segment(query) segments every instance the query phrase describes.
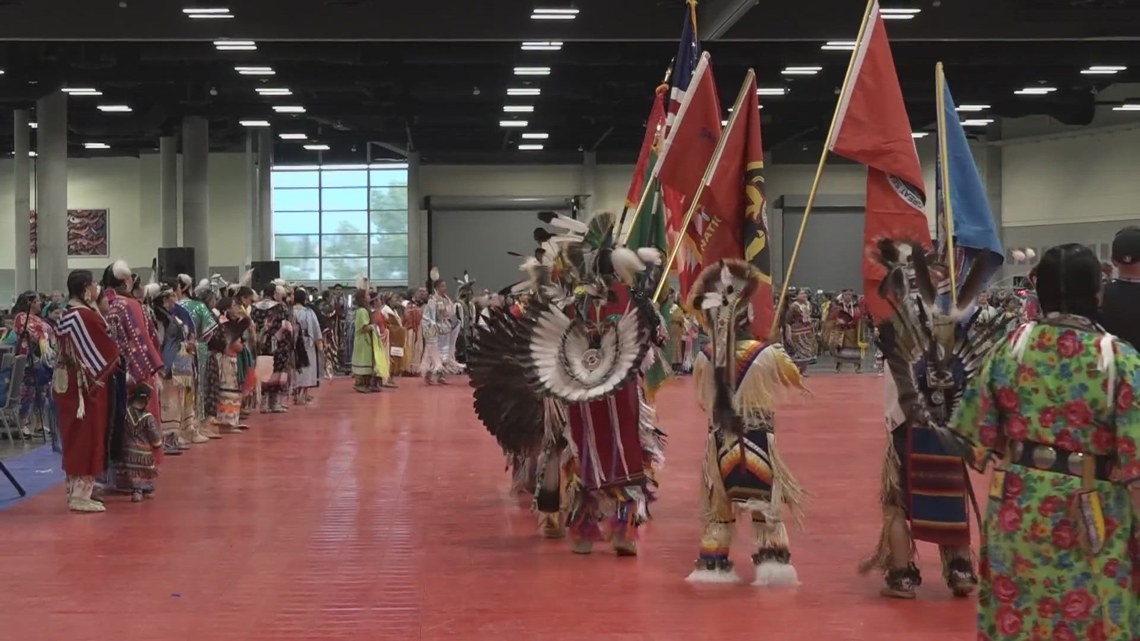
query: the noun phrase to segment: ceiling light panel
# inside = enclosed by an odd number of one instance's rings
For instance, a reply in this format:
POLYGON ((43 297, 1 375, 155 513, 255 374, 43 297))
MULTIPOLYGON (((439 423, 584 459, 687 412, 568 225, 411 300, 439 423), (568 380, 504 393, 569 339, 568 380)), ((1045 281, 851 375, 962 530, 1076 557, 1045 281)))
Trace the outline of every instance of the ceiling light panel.
POLYGON ((292 96, 292 91, 287 88, 257 88, 256 91, 259 95, 266 96, 292 96))
POLYGON ((304 149, 312 151, 326 151, 330 150, 330 146, 326 144, 307 144, 302 146, 304 149))
POLYGON ((306 133, 281 133, 279 135, 280 139, 285 140, 305 140, 308 138, 306 133))
POLYGON ((1029 87, 1015 91, 1015 95, 1047 95, 1057 91, 1056 87, 1041 86, 1036 87, 1029 87))
POLYGON ((550 67, 514 67, 514 74, 518 76, 545 76, 550 75, 551 71, 550 67))
POLYGON ((555 20, 570 21, 575 20, 579 12, 579 9, 567 8, 535 8, 531 16, 531 20, 555 20))
POLYGON ((829 51, 851 51, 855 50, 857 43, 854 41, 829 41, 822 45, 820 50, 829 51))
POLYGON ((255 42, 251 40, 219 40, 214 42, 215 48, 219 51, 253 51, 257 50, 257 46, 255 42))
POLYGON ((506 128, 524 128, 528 126, 530 122, 523 120, 500 120, 500 126, 506 128))
POLYGON ((544 149, 544 145, 540 144, 520 144, 517 148, 521 151, 540 151, 544 149))
POLYGON ((1088 68, 1081 71, 1081 74, 1086 75, 1114 75, 1128 69, 1124 66, 1112 66, 1102 65, 1100 66, 1091 66, 1088 68))
POLYGON ((881 8, 879 12, 881 17, 885 20, 913 20, 921 11, 921 9, 915 8, 881 8))
POLYGON ((991 105, 979 104, 963 104, 956 107, 956 112, 965 112, 974 113, 984 111, 991 108, 991 105))
POLYGON ((556 41, 534 41, 530 42, 522 42, 521 49, 525 51, 561 51, 564 43, 556 41))
POLYGON ((534 106, 530 105, 507 105, 503 107, 503 111, 507 113, 534 113, 534 106))
POLYGON ((823 68, 819 66, 789 66, 782 70, 782 75, 817 75, 823 68))
POLYGON ((241 120, 240 122, 241 126, 248 127, 269 127, 270 123, 265 120, 241 120))
POLYGON ((1129 103, 1113 107, 1113 111, 1128 112, 1140 112, 1140 103, 1129 103))
POLYGON ((100 105, 96 108, 103 112, 112 113, 126 113, 134 111, 129 105, 100 105))
POLYGON ((992 119, 965 119, 961 120, 961 126, 987 126, 993 123, 995 121, 992 119))
POLYGON ((929 136, 929 132, 912 132, 912 138, 915 139, 920 139, 929 136))
POLYGON ((89 150, 110 149, 109 145, 99 142, 87 142, 89 143, 84 143, 84 147, 89 150))
POLYGON ((275 71, 271 67, 263 66, 235 66, 235 71, 242 75, 274 75, 275 71))
POLYGON ((305 113, 306 110, 304 106, 296 105, 274 105, 273 110, 278 113, 305 113))
POLYGON ((787 89, 783 87, 759 87, 757 90, 757 96, 782 96, 787 94, 787 89))
POLYGON ((528 140, 545 140, 549 139, 549 134, 541 132, 527 132, 523 133, 521 137, 528 140))
POLYGON ((517 97, 524 96, 538 96, 542 93, 540 88, 508 88, 507 93, 508 96, 513 96, 517 97))
POLYGON ((190 19, 232 19, 234 17, 229 8, 219 7, 201 7, 199 8, 184 8, 183 13, 187 15, 190 19))

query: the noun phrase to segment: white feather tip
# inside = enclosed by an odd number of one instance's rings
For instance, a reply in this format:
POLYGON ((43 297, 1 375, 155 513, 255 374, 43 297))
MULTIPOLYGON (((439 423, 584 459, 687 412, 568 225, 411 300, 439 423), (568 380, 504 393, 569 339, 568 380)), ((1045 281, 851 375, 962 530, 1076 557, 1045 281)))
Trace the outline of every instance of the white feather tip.
POLYGON ((640 248, 636 250, 637 254, 641 261, 647 265, 658 265, 662 264, 663 260, 661 251, 655 248, 640 248))
POLYGON ((113 262, 111 267, 112 273, 118 280, 123 281, 130 279, 132 273, 128 263, 124 260, 120 259, 113 262))

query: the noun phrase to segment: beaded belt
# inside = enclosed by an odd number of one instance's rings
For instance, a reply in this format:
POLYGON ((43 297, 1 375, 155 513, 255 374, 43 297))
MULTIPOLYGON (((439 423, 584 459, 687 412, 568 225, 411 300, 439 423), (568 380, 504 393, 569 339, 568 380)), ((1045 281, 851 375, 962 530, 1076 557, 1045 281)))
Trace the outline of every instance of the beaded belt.
POLYGON ((1029 441, 1009 443, 1009 455, 1008 459, 1011 463, 1026 467, 1080 477, 1084 474, 1085 459, 1091 457, 1095 463, 1095 477, 1099 480, 1108 480, 1111 464, 1107 456, 1069 451, 1058 447, 1029 441))

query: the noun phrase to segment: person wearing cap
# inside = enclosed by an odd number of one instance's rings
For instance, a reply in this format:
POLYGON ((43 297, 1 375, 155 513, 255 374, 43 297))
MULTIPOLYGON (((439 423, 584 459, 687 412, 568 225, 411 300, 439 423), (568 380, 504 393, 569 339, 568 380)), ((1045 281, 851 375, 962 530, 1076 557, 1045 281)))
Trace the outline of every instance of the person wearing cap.
POLYGON ((1140 349, 1140 226, 1129 226, 1117 232, 1112 245, 1112 260, 1118 272, 1118 277, 1107 285, 1101 297, 1100 320, 1106 330, 1140 349))
POLYGON ((968 443, 969 462, 982 472, 990 460, 996 462, 981 528, 978 639, 1104 639, 1125 641, 1140 638, 1140 605, 1136 597, 1140 561, 1133 540, 1140 503, 1140 395, 1140 353, 1104 331, 1094 320, 1102 286, 1099 260, 1089 248, 1074 243, 1048 249, 1038 265, 1036 286, 1043 315, 1007 335, 966 388, 949 427, 968 443))

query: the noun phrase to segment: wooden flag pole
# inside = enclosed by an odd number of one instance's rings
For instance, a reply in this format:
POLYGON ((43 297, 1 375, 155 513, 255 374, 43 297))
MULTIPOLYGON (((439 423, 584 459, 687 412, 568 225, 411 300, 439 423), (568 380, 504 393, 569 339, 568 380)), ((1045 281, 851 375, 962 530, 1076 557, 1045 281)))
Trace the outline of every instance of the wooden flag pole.
POLYGON ((954 230, 949 178, 947 140, 947 127, 945 109, 945 76, 942 62, 937 62, 936 67, 936 88, 937 128, 940 171, 940 178, 942 186, 940 197, 942 203, 945 220, 946 238, 951 300, 953 308, 957 306, 956 259, 954 240, 954 230))
MULTIPOLYGON (((671 248, 663 267, 662 274, 668 274, 685 238, 686 231, 700 205, 702 195, 718 164, 730 132, 735 125, 755 73, 749 69, 742 87, 735 102, 727 125, 723 129, 716 147, 696 192, 680 226, 677 241, 671 248)), ((668 279, 664 276, 658 284, 652 300, 659 300, 668 279)))
MULTIPOLYGON (((830 144, 837 125, 840 113, 840 103, 836 107, 829 129, 828 135, 823 147, 796 240, 787 270, 784 274, 779 301, 777 305, 769 340, 774 342, 777 336, 781 318, 780 313, 786 302, 788 289, 804 236, 809 216, 812 211, 818 192, 828 157, 830 144)), ((868 0, 856 41, 856 46, 851 57, 840 92, 840 100, 846 95, 854 68, 855 61, 863 42, 871 13, 877 0, 868 0)))

